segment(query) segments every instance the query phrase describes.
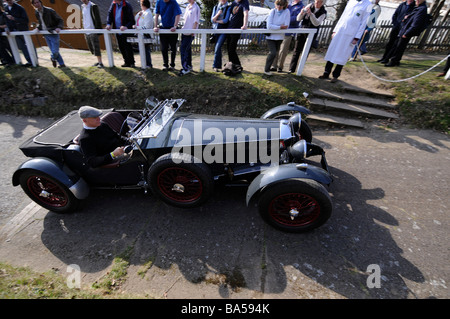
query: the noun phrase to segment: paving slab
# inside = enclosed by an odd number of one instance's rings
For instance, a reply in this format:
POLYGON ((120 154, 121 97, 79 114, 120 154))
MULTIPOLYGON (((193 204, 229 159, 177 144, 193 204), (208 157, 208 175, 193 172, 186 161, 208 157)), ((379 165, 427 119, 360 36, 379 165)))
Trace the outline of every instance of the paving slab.
POLYGON ((341 117, 325 114, 313 113, 315 114, 308 115, 307 119, 306 119, 309 123, 310 121, 317 122, 321 122, 321 123, 337 125, 344 126, 359 128, 364 128, 364 124, 360 121, 358 120, 341 117))
POLYGON ((399 118, 397 114, 390 112, 385 111, 377 108, 365 106, 359 105, 361 104, 339 102, 332 100, 318 98, 309 99, 311 104, 316 106, 323 107, 328 110, 332 110, 346 112, 350 112, 354 114, 370 117, 384 118, 397 119, 399 118))
POLYGON ((396 104, 391 102, 384 99, 376 98, 368 96, 356 95, 357 94, 345 93, 323 89, 313 90, 312 94, 314 97, 326 99, 330 99, 356 103, 364 105, 383 108, 394 109, 397 107, 396 104))

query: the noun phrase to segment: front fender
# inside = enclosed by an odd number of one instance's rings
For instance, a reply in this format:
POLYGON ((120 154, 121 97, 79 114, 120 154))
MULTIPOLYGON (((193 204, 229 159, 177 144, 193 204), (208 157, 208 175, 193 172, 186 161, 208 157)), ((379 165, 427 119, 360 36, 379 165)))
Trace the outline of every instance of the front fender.
POLYGON ((28 170, 35 170, 46 174, 57 180, 66 186, 73 194, 77 199, 84 199, 88 196, 89 192, 89 187, 87 183, 79 176, 74 173, 68 168, 63 166, 62 164, 47 158, 33 158, 21 164, 17 170, 14 173, 12 177, 12 183, 14 187, 20 184, 20 176, 23 171, 28 170))
POLYGON ((331 175, 324 169, 305 163, 297 164, 299 163, 290 163, 271 167, 264 171, 253 180, 248 188, 246 198, 246 202, 248 206, 254 196, 267 186, 282 182, 289 179, 312 179, 322 184, 329 185, 332 181, 331 175))
POLYGON ((307 108, 303 106, 297 105, 293 102, 289 102, 288 104, 282 105, 277 106, 271 109, 264 113, 261 117, 261 119, 265 119, 270 118, 275 114, 284 112, 288 111, 295 112, 299 112, 305 114, 311 114, 312 112, 307 108))

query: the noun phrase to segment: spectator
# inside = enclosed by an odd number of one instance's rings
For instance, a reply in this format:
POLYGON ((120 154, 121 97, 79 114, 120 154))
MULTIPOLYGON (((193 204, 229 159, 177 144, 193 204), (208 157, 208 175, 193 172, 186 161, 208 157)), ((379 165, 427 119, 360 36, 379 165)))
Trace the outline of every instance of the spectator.
POLYGON ((376 62, 387 63, 387 57, 390 51, 391 51, 400 31, 401 25, 402 20, 414 9, 415 4, 415 0, 406 0, 399 5, 395 11, 392 17, 392 24, 393 24, 389 38, 389 40, 387 44, 382 58, 376 62))
MULTIPOLYGON (((179 74, 181 76, 191 72, 192 68, 192 50, 191 45, 193 40, 195 36, 194 34, 182 34, 181 39, 180 52, 182 69, 179 74)), ((184 21, 183 29, 197 29, 199 24, 200 14, 200 9, 195 0, 188 0, 188 4, 185 9, 185 12, 183 17, 184 21)))
POLYGON ((6 66, 10 66, 15 64, 15 62, 12 56, 11 48, 10 47, 8 40, 5 36, 2 36, 2 33, 5 32, 9 35, 9 28, 8 28, 6 20, 7 20, 4 10, 3 6, 0 6, 0 56, 1 64, 6 66))
POLYGON ((446 61, 446 63, 444 67, 443 72, 440 73, 436 76, 438 77, 442 77, 446 75, 450 68, 450 56, 449 56, 446 61))
MULTIPOLYGON (((228 28, 231 29, 240 29, 245 30, 248 26, 248 20, 249 4, 248 0, 235 0, 230 6, 231 15, 230 16, 228 28)), ((241 67, 241 63, 237 54, 237 44, 240 38, 241 34, 237 33, 238 34, 228 34, 227 40, 228 52, 229 61, 241 67)))
MULTIPOLYGON (((289 33, 285 35, 280 47, 279 53, 275 58, 271 70, 272 71, 282 72, 284 66, 284 62, 288 53, 293 39, 295 40, 296 34, 289 33)), ((297 17, 300 12, 304 6, 301 0, 294 0, 288 5, 288 9, 290 12, 290 21, 289 28, 299 28, 299 21, 297 21, 297 17)))
MULTIPOLYGON (((275 0, 275 8, 271 10, 267 19, 267 29, 273 30, 288 29, 290 22, 290 12, 287 8, 288 5, 287 0, 275 0)), ((267 43, 270 51, 267 57, 265 65, 264 74, 271 76, 270 68, 275 58, 278 53, 279 49, 285 35, 276 33, 277 34, 271 34, 266 37, 267 43)))
MULTIPOLYGON (((214 29, 227 29, 231 10, 229 4, 226 0, 219 0, 217 5, 213 9, 211 20, 214 29)), ((227 38, 227 34, 221 33, 223 34, 216 34, 212 37, 216 40, 214 55, 213 67, 214 71, 219 72, 222 67, 222 47, 224 43, 227 38)))
POLYGON ((412 37, 420 35, 423 26, 425 25, 427 17, 427 8, 425 0, 416 0, 415 2, 416 6, 409 15, 406 16, 402 22, 401 27, 397 39, 394 44, 393 47, 388 54, 386 58, 386 67, 394 67, 400 65, 400 61, 407 46, 409 42, 412 37))
MULTIPOLYGON (((136 24, 132 27, 138 30, 153 30, 154 26, 153 16, 150 7, 150 0, 140 0, 141 11, 136 14, 135 19, 136 24)), ((152 68, 151 51, 151 43, 145 43, 145 55, 146 59, 145 64, 143 62, 141 66, 148 68, 152 68)), ((144 38, 148 39, 152 38, 151 34, 144 34, 144 38)))
MULTIPOLYGON (((28 25, 29 21, 27 14, 24 8, 13 0, 5 0, 5 10, 7 19, 7 23, 10 31, 28 31, 29 29, 28 25)), ((28 49, 23 35, 17 35, 15 37, 18 48, 21 50, 27 62, 24 66, 32 66, 32 63, 28 49)))
POLYGON ((358 52, 358 47, 361 54, 362 55, 363 55, 368 52, 367 51, 366 46, 366 42, 370 37, 371 32, 376 26, 377 19, 381 12, 381 8, 379 4, 378 4, 380 0, 375 0, 375 2, 372 8, 372 10, 368 19, 366 27, 362 38, 359 40, 352 53, 353 60, 355 60, 357 56, 358 52))
POLYGON ((337 82, 343 67, 348 60, 355 45, 362 35, 366 25, 367 20, 372 8, 371 0, 349 0, 343 12, 332 33, 332 39, 324 58, 327 61, 323 75, 319 76, 320 79, 328 79, 332 71, 334 64, 337 64, 332 74, 333 77, 331 81, 332 83, 337 82))
POLYGON ((59 52, 60 42, 60 38, 59 33, 63 27, 64 23, 63 19, 51 8, 43 6, 42 1, 40 0, 31 0, 31 3, 35 9, 35 15, 38 20, 38 25, 36 30, 39 32, 43 30, 52 33, 50 34, 45 34, 44 37, 49 48, 51 52, 51 59, 53 67, 56 67, 58 62, 60 68, 65 67, 63 59, 59 52))
MULTIPOLYGON (((89 0, 81 0, 82 4, 83 28, 86 29, 102 29, 102 24, 98 5, 89 0)), ((100 68, 104 68, 102 61, 99 39, 99 34, 95 33, 85 33, 85 39, 89 49, 91 53, 97 57, 97 62, 93 66, 100 68)))
POLYGON ((155 11, 155 24, 154 31, 158 33, 160 29, 165 29, 169 30, 174 33, 172 34, 165 33, 160 35, 161 52, 163 59, 163 70, 168 71, 174 70, 175 64, 178 36, 175 32, 177 28, 179 21, 181 17, 181 10, 176 0, 157 0, 155 11), (170 47, 171 52, 170 67, 169 62, 168 53, 170 47), (161 22, 159 20, 161 16, 161 22))
MULTIPOLYGON (((113 0, 109 9, 106 22, 106 30, 116 29, 120 29, 120 31, 124 31, 128 29, 131 29, 134 24, 134 18, 133 9, 129 2, 122 0, 113 0)), ((132 46, 127 40, 128 36, 127 34, 116 34, 116 37, 120 51, 124 60, 122 67, 134 67, 135 63, 134 54, 132 46)))
MULTIPOLYGON (((301 22, 301 28, 315 28, 318 30, 321 24, 325 19, 327 15, 324 5, 327 0, 315 0, 314 4, 312 3, 309 4, 304 8, 301 11, 297 16, 296 19, 301 22)), ((303 50, 305 44, 309 34, 301 33, 297 35, 297 40, 295 44, 294 51, 290 64, 289 69, 289 73, 295 72, 297 68, 298 61, 303 50)), ((316 39, 318 33, 316 32, 314 36, 313 41, 316 39)))

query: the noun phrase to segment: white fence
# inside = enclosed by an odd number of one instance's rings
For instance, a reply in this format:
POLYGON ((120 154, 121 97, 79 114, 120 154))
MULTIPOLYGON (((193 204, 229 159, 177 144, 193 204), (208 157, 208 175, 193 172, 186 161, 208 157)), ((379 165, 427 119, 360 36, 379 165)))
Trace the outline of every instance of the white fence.
MULTIPOLYGON (((124 34, 137 35, 139 52, 142 63, 141 67, 146 68, 145 60, 144 34, 158 34, 151 30, 130 30, 122 31, 115 29, 111 30, 101 29, 75 29, 73 30, 61 30, 59 34, 75 34, 96 33, 104 35, 105 46, 108 59, 108 63, 110 67, 114 67, 113 48, 111 37, 112 34, 124 34)), ((238 34, 273 33, 286 34, 286 30, 249 29, 244 30, 238 29, 178 29, 174 32, 162 28, 159 32, 161 34, 167 33, 190 34, 200 34, 201 38, 200 55, 200 70, 202 73, 205 69, 205 61, 207 40, 207 36, 211 34, 223 33, 230 34, 238 34)), ((2 34, 8 37, 9 43, 16 63, 20 64, 21 60, 17 44, 15 40, 15 35, 23 35, 28 48, 35 48, 31 36, 38 34, 51 34, 46 31, 36 32, 36 29, 32 31, 10 32, 10 35, 2 34)), ((289 29, 289 33, 307 33, 308 37, 301 56, 297 70, 296 75, 300 76, 303 71, 316 29, 311 29, 300 28, 296 29, 289 29)), ((32 61, 32 66, 38 66, 38 61, 35 50, 28 50, 32 61)))

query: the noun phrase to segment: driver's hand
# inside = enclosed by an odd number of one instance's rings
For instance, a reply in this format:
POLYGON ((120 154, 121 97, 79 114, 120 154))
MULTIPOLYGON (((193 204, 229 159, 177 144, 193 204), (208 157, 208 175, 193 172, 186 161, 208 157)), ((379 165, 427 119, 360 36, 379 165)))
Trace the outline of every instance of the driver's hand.
POLYGON ((113 151, 114 157, 116 157, 120 156, 124 154, 124 146, 120 147, 117 148, 113 151))

